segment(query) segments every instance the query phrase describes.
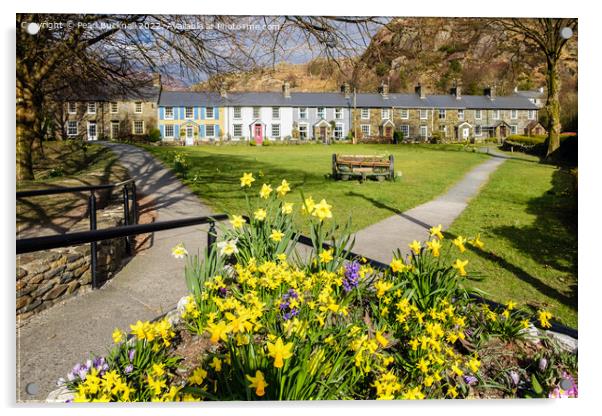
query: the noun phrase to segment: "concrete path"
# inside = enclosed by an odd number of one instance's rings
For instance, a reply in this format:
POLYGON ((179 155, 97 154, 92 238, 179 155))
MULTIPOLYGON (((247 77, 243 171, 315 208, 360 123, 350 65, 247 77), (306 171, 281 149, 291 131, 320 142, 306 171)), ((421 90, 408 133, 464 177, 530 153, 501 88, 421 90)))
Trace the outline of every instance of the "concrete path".
MULTIPOLYGON (((100 289, 74 297, 35 316, 17 330, 17 401, 44 400, 47 394, 56 387, 56 380, 66 375, 73 365, 88 358, 88 353, 105 354, 112 343, 111 334, 116 326, 126 329, 138 319, 145 320, 151 319, 173 307, 180 297, 187 293, 183 274, 184 260, 177 260, 171 256, 171 248, 182 241, 192 254, 206 246, 206 226, 194 226, 157 233, 153 236, 152 246, 136 255, 117 275, 100 289), (39 393, 32 395, 26 393, 26 385, 36 383, 39 393)), ((201 203, 195 195, 148 153, 137 147, 121 144, 106 143, 119 157, 120 161, 136 180, 138 192, 144 195, 152 195, 159 221, 211 214, 209 209, 201 203)))
POLYGON ((388 264, 392 260, 393 252, 399 248, 404 255, 409 253, 408 244, 415 240, 424 241, 428 235, 428 229, 441 223, 444 229, 448 228, 467 206, 470 199, 477 195, 482 185, 486 183, 490 174, 498 168, 506 159, 496 157, 492 157, 467 173, 461 181, 456 184, 443 195, 433 200, 405 212, 394 215, 382 221, 372 225, 356 233, 356 241, 352 251, 388 264))

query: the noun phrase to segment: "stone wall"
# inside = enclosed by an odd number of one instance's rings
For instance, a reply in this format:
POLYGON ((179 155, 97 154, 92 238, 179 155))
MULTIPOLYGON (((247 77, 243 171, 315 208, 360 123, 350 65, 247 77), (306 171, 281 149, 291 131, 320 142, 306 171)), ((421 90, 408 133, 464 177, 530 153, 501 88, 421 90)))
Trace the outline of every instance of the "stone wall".
MULTIPOLYGON (((90 265, 91 260, 90 251, 90 244, 80 246, 54 249, 24 254, 16 256, 16 308, 17 326, 33 315, 44 310, 62 300, 81 292, 90 290, 92 277, 90 265)), ((97 244, 97 278, 101 282, 111 279, 120 268, 126 255, 124 238, 102 241, 97 244)), ((119 205, 112 205, 97 212, 97 229, 119 226, 123 224, 123 207, 119 205)), ((86 217, 73 227, 70 232, 89 230, 89 221, 86 217)))

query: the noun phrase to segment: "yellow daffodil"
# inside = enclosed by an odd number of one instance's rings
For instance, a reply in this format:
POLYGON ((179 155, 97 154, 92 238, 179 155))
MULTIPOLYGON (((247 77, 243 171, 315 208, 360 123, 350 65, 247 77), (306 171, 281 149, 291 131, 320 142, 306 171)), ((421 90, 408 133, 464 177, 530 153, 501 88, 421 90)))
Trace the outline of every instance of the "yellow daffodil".
POLYGON ((280 337, 276 341, 276 343, 267 342, 268 354, 270 357, 274 358, 274 367, 278 368, 282 368, 284 365, 284 360, 285 360, 293 356, 292 350, 293 346, 294 346, 292 342, 285 345, 280 337))
POLYGON ((332 249, 324 250, 319 254, 319 256, 320 262, 325 264, 328 263, 333 260, 333 249, 331 248, 332 249))
POLYGON ((404 260, 398 259, 394 259, 390 264, 391 270, 395 273, 399 272, 403 272, 406 268, 406 266, 403 261, 404 260))
POLYGON ((383 297, 385 293, 393 287, 393 283, 391 282, 387 282, 380 280, 374 284, 374 286, 377 291, 376 295, 379 298, 383 297))
POLYGON ((422 394, 420 387, 418 386, 411 389, 410 389, 402 394, 402 399, 407 400, 421 400, 425 398, 425 396, 423 392, 422 394))
POLYGON ((511 300, 509 300, 506 305, 508 310, 511 311, 516 307, 516 303, 511 300))
POLYGON ((180 259, 183 258, 189 254, 182 243, 179 244, 172 248, 172 254, 176 259, 180 259))
POLYGON ((221 338, 222 342, 227 340, 227 335, 230 331, 230 326, 223 321, 219 321, 218 323, 209 324, 207 328, 211 335, 210 341, 213 343, 217 343, 221 338))
POLYGON ((477 357, 472 357, 467 363, 472 372, 475 373, 478 371, 481 364, 477 357))
POLYGON ((459 259, 455 259, 457 260, 453 263, 452 267, 458 270, 460 276, 466 276, 465 266, 468 264, 468 260, 465 260, 463 261, 459 259))
POLYGON ((441 244, 439 240, 434 240, 430 241, 426 241, 427 249, 431 251, 432 255, 435 257, 439 257, 440 254, 441 244))
POLYGON ((119 328, 115 328, 115 329, 112 334, 112 338, 114 343, 120 343, 124 338, 124 334, 119 328))
POLYGON ((474 239, 470 241, 470 244, 477 248, 481 249, 484 247, 484 243, 480 240, 480 234, 477 234, 477 235, 474 239))
POLYGON ((213 359, 210 365, 217 373, 221 372, 222 368, 222 360, 221 360, 217 357, 213 357, 213 359))
POLYGON ((550 328, 552 324, 548 321, 552 318, 552 314, 548 311, 542 310, 538 312, 538 317, 540 324, 543 328, 550 328))
POLYGON ((142 340, 153 341, 155 338, 154 328, 152 326, 149 321, 143 322, 138 320, 136 324, 130 326, 132 333, 139 339, 137 340, 142 340))
POLYGON ((161 390, 166 387, 166 381, 163 379, 157 378, 159 379, 154 379, 151 375, 147 375, 147 382, 152 391, 153 391, 154 395, 158 395, 161 394, 161 390))
POLYGON ((454 373, 458 376, 462 376, 464 373, 458 366, 454 364, 451 368, 454 373))
POLYGON ((461 236, 458 236, 457 238, 452 241, 453 243, 460 251, 462 253, 466 250, 465 248, 465 244, 467 240, 467 239, 461 236))
POLYGON ((314 209, 316 204, 311 196, 307 197, 309 198, 305 198, 304 203, 302 207, 302 212, 309 215, 310 214, 312 213, 314 209))
POLYGON ((280 242, 284 236, 284 232, 283 234, 281 231, 273 229, 271 234, 270 235, 270 239, 275 242, 280 242))
POLYGON ((267 214, 266 210, 262 208, 260 208, 254 212, 254 218, 259 221, 263 221, 266 218, 267 214))
POLYGON ((244 173, 242 177, 240 179, 241 187, 246 187, 244 186, 250 187, 251 185, 255 180, 255 179, 252 174, 253 173, 244 173))
POLYGON ((530 327, 530 323, 529 319, 525 319, 521 321, 521 324, 522 328, 526 329, 530 327))
POLYGON ((382 332, 378 331, 377 330, 375 337, 375 338, 382 348, 386 348, 389 343, 389 341, 383 336, 382 332))
POLYGON ((248 386, 251 388, 256 388, 255 392, 257 396, 261 397, 265 395, 265 388, 269 385, 265 381, 265 379, 263 374, 260 370, 256 370, 255 377, 251 377, 250 375, 246 375, 246 378, 252 383, 248 386))
POLYGON ((428 372, 428 368, 429 362, 430 361, 426 360, 423 356, 417 364, 416 366, 421 372, 426 373, 428 372))
POLYGON ((294 204, 293 203, 285 202, 284 202, 281 208, 281 213, 287 215, 292 213, 294 204))
POLYGON ((413 252, 416 255, 420 253, 421 247, 422 247, 420 242, 416 240, 415 240, 410 244, 408 245, 409 247, 413 252))
POLYGON ((288 183, 285 179, 283 179, 280 186, 277 187, 276 190, 279 196, 284 197, 289 191, 290 193, 290 187, 288 183))
POLYGON ((263 185, 260 191, 260 197, 264 199, 267 199, 271 193, 272 192, 272 188, 271 185, 267 184, 263 184, 263 185))
POLYGON ((458 393, 455 387, 451 386, 452 387, 448 387, 447 393, 450 397, 455 398, 458 396, 458 393))
POLYGON ((233 215, 231 220, 230 221, 231 225, 232 223, 233 228, 237 229, 242 228, 246 221, 242 216, 238 215, 233 215))
POLYGON ((435 236, 440 239, 442 239, 444 238, 441 232, 442 228, 442 226, 440 223, 438 226, 434 226, 429 229, 430 234, 431 236, 435 236))
POLYGON ((230 240, 228 241, 224 241, 217 243, 218 250, 219 248, 220 250, 220 254, 222 255, 229 256, 233 254, 238 253, 238 249, 236 243, 238 242, 235 240, 230 240))
POLYGON ((327 203, 325 199, 323 199, 316 205, 315 206, 312 215, 318 217, 319 221, 323 221, 328 218, 332 218, 331 205, 327 203))
POLYGON ((154 363, 151 368, 154 375, 155 375, 158 377, 160 377, 164 375, 165 373, 165 368, 164 370, 165 364, 161 363, 161 364, 154 363))
POLYGON ((188 380, 190 384, 195 385, 202 385, 203 382, 207 376, 207 371, 200 367, 199 367, 194 370, 192 375, 190 376, 188 380))

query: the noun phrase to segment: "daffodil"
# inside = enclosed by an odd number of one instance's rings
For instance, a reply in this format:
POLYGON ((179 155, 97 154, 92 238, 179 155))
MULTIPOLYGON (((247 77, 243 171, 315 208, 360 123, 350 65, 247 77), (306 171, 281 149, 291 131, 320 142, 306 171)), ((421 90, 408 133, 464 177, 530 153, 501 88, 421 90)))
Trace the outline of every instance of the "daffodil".
POLYGON ((115 329, 112 334, 112 338, 114 343, 120 343, 124 338, 124 334, 119 328, 115 328, 115 329))
POLYGON ((511 300, 509 300, 506 305, 508 310, 511 311, 516 307, 516 303, 511 300))
POLYGON ((434 240, 430 241, 426 241, 427 249, 431 251, 432 255, 435 257, 439 257, 440 254, 441 244, 439 240, 434 240))
POLYGON ((457 260, 453 263, 452 267, 458 270, 460 276, 466 276, 465 266, 468 264, 468 260, 465 260, 463 261, 459 259, 455 259, 457 260))
POLYGON ((324 250, 319 254, 319 256, 320 262, 325 264, 328 263, 333 260, 333 249, 331 248, 332 249, 324 250))
POLYGON ((273 229, 271 234, 270 235, 270 239, 275 242, 280 242, 284 236, 284 232, 283 234, 281 231, 274 229, 273 229))
POLYGON ((552 324, 548 321, 552 318, 552 314, 548 311, 542 310, 538 312, 538 318, 540 323, 543 328, 550 328, 552 324))
POLYGON ((318 217, 319 221, 323 221, 328 218, 332 218, 332 214, 331 210, 332 206, 327 203, 325 199, 323 199, 316 205, 315 206, 312 215, 318 217))
POLYGON ((378 331, 377 330, 375 337, 375 338, 382 348, 386 348, 389 343, 389 341, 383 336, 382 332, 378 331))
POLYGON ((255 180, 255 179, 252 174, 253 173, 244 173, 242 177, 240 179, 241 187, 246 187, 244 186, 250 187, 251 185, 255 180))
POLYGON ((416 366, 421 372, 426 373, 428 372, 429 365, 429 361, 427 360, 424 357, 420 359, 416 366))
POLYGON ((292 342, 285 345, 280 337, 275 341, 275 344, 267 341, 268 355, 274 359, 274 367, 278 368, 282 368, 284 365, 284 360, 285 360, 293 356, 292 350, 293 346, 294 346, 292 342))
POLYGON ((294 204, 289 202, 284 202, 281 208, 281 213, 287 215, 292 213, 294 204))
POLYGON ((444 238, 441 232, 442 228, 442 226, 440 223, 438 226, 434 226, 429 229, 430 234, 431 236, 435 236, 440 239, 442 239, 444 238))
POLYGON ((176 259, 180 259, 183 258, 189 254, 182 243, 179 244, 172 248, 172 254, 176 259))
POLYGON ((314 209, 316 204, 311 196, 307 197, 309 198, 305 198, 302 208, 303 213, 308 214, 308 215, 312 213, 314 209))
POLYGON ((254 212, 254 218, 259 221, 263 221, 266 218, 267 214, 266 210, 262 208, 260 208, 254 212))
POLYGON ((222 360, 217 357, 214 356, 212 361, 210 364, 210 365, 217 373, 221 372, 222 368, 222 360))
POLYGON ((276 190, 279 196, 284 197, 289 191, 290 193, 290 187, 288 183, 285 179, 283 179, 280 186, 277 187, 276 190))
POLYGON ((393 287, 393 283, 391 282, 387 282, 380 280, 374 284, 374 286, 377 291, 376 295, 379 298, 383 297, 385 293, 393 287))
POLYGON ((218 323, 213 323, 208 325, 207 328, 211 335, 210 341, 213 343, 217 343, 219 340, 226 341, 227 339, 227 335, 230 331, 230 326, 223 321, 219 321, 218 323))
POLYGON ((238 240, 231 240, 227 241, 223 241, 218 243, 217 244, 218 249, 220 249, 220 254, 223 255, 229 256, 233 254, 238 253, 238 249, 236 244, 238 240))
POLYGON ((159 395, 161 392, 162 388, 166 388, 166 382, 164 379, 158 378, 156 379, 149 375, 147 377, 147 382, 152 391, 153 391, 154 395, 159 395))
POLYGON ((474 239, 470 241, 470 244, 479 249, 483 248, 484 244, 480 239, 480 234, 477 234, 477 235, 474 239))
POLYGON ((457 238, 452 241, 452 242, 460 251, 462 253, 466 250, 465 248, 465 244, 467 240, 468 239, 461 237, 463 236, 458 236, 457 238))
POLYGON ((420 242, 416 240, 415 239, 412 243, 408 244, 409 247, 416 255, 420 253, 421 247, 422 247, 420 242))
POLYGON ((530 323, 529 319, 525 319, 521 321, 521 325, 523 329, 526 329, 530 327, 530 323))
POLYGON ((265 379, 263 374, 260 370, 256 370, 255 377, 251 377, 250 375, 246 375, 246 378, 252 383, 248 386, 251 388, 256 388, 255 392, 257 396, 261 397, 265 395, 265 388, 269 385, 265 381, 265 379))
POLYGON ((238 215, 233 215, 231 220, 230 221, 231 225, 232 223, 233 228, 237 229, 242 228, 246 221, 242 216, 238 215))
POLYGON ((207 371, 200 367, 197 367, 193 372, 191 376, 190 376, 188 380, 190 384, 195 385, 202 385, 203 382, 207 376, 207 371))
POLYGON ((451 386, 452 387, 448 387, 447 392, 447 393, 450 397, 455 398, 458 396, 458 393, 455 387, 451 386))
POLYGON ((391 270, 395 273, 399 272, 403 272, 406 268, 406 266, 403 261, 404 260, 398 259, 394 259, 390 264, 391 270))
POLYGON ((260 191, 260 197, 264 199, 267 199, 271 193, 272 192, 272 188, 271 185, 267 184, 263 184, 263 185, 260 191))
POLYGON ((472 372, 475 373, 477 372, 481 364, 477 357, 472 357, 467 363, 472 372))

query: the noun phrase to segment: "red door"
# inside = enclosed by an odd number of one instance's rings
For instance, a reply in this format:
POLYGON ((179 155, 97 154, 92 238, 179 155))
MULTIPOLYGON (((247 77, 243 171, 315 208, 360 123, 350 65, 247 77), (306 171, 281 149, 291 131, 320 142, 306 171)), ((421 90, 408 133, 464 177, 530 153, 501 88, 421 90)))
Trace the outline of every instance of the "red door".
POLYGON ((256 124, 254 127, 254 139, 257 145, 258 144, 262 144, 263 139, 262 130, 262 125, 260 124, 256 124))

